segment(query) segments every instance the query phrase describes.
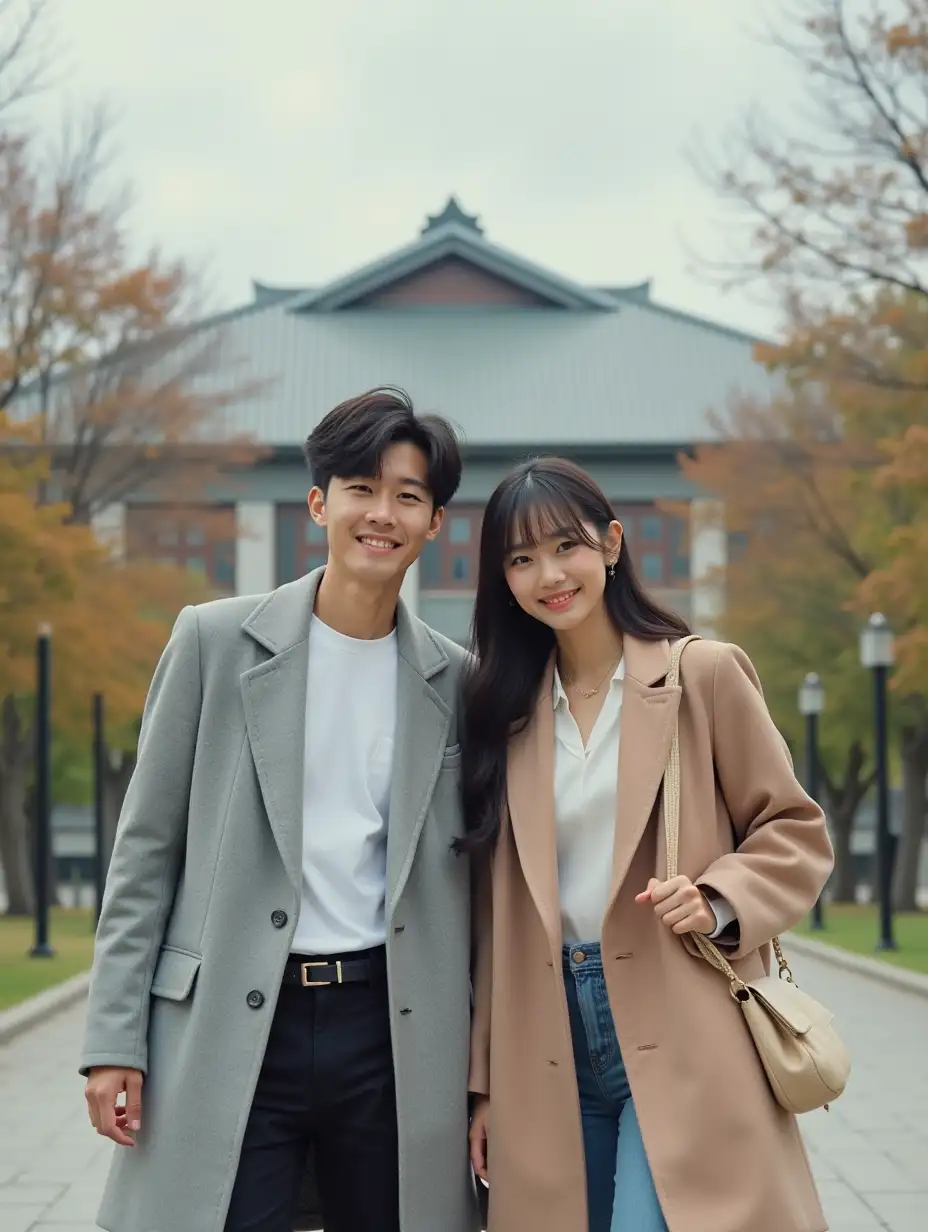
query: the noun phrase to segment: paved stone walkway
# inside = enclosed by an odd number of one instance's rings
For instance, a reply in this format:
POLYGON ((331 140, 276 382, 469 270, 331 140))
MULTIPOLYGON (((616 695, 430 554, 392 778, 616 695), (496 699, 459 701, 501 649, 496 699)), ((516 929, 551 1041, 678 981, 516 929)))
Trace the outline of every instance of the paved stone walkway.
MULTIPOLYGON (((892 990, 803 957, 794 963, 798 979, 837 1012, 840 1028, 856 1057, 852 1087, 829 1113, 814 1113, 802 1120, 833 1232, 928 1232, 928 1000, 892 990)), ((5 1232, 91 1232, 111 1146, 96 1137, 85 1118, 81 1079, 75 1070, 83 1010, 80 1006, 0 1050, 0 1231, 5 1232)))

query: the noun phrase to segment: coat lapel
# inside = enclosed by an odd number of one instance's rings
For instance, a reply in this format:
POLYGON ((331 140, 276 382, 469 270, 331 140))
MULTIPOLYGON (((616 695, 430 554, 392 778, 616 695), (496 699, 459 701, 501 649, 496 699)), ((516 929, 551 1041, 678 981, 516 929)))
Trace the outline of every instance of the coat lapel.
POLYGON ((397 636, 398 654, 396 730, 387 847, 386 912, 389 920, 406 883, 447 745, 452 711, 428 681, 449 664, 448 656, 425 624, 410 614, 401 600, 397 612, 397 636))
POLYGON ((554 780, 555 738, 552 693, 554 662, 552 658, 541 685, 532 720, 510 743, 507 762, 507 795, 512 828, 524 877, 548 936, 552 954, 558 962, 562 943, 562 933, 559 897, 554 780))
POLYGON ((606 916, 613 907, 651 814, 663 776, 681 695, 680 688, 654 684, 666 676, 670 660, 670 646, 668 641, 648 642, 625 636, 625 673, 620 728, 617 803, 612 885, 606 916))
POLYGON ((267 815, 288 876, 298 893, 302 882, 303 779, 309 626, 316 593, 323 570, 318 570, 269 594, 243 624, 242 629, 270 653, 271 657, 241 675, 241 687, 248 736, 267 815))

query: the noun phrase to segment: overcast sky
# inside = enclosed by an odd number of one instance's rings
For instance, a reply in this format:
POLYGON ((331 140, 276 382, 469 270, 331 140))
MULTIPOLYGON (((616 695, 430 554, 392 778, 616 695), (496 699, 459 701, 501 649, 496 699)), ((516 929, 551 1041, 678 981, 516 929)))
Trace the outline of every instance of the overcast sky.
POLYGON ((723 243, 724 212, 687 161, 696 139, 719 140, 751 100, 787 106, 796 89, 788 70, 746 24, 764 4, 739 0, 255 0, 52 0, 59 84, 32 109, 51 128, 63 108, 103 97, 118 114, 119 167, 135 185, 135 232, 173 252, 208 262, 216 299, 223 307, 250 299, 250 280, 316 284, 410 241, 451 192, 481 218, 490 239, 572 278, 604 284, 653 279, 655 299, 738 326, 766 331, 774 325, 772 310, 740 294, 725 294, 689 267, 688 247, 710 255, 723 243))

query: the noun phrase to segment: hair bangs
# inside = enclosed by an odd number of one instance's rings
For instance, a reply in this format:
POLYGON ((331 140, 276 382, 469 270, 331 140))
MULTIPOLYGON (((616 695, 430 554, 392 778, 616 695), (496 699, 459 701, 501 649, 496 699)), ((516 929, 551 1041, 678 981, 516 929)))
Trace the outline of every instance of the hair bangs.
POLYGON ((527 475, 522 483, 510 488, 506 503, 509 507, 500 510, 501 520, 505 528, 504 553, 508 555, 519 547, 535 547, 548 540, 560 535, 597 549, 602 545, 591 532, 580 511, 562 492, 544 483, 543 479, 527 475))

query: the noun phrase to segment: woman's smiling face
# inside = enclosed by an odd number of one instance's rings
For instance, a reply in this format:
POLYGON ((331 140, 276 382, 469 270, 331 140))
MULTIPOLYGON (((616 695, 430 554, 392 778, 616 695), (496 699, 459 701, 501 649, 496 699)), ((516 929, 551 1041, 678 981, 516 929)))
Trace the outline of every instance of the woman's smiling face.
MULTIPOLYGON (((612 522, 604 536, 590 523, 582 523, 583 536, 578 534, 578 528, 567 525, 511 544, 504 562, 505 578, 515 601, 527 614, 556 630, 566 630, 578 627, 602 604, 608 565, 616 560, 621 546, 622 528, 618 522, 612 522)), ((519 531, 515 530, 512 538, 517 538, 519 531)))

